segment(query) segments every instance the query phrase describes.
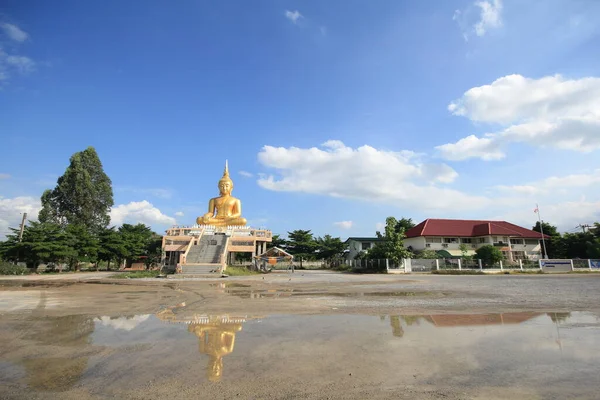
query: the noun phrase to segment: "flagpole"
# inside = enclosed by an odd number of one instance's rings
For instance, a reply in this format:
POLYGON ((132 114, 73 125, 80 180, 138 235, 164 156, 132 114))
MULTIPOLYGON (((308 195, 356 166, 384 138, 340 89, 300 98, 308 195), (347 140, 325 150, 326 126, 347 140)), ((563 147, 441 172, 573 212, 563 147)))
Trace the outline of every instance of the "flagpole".
POLYGON ((543 225, 541 217, 541 213, 540 213, 538 204, 536 202, 536 213, 538 214, 538 218, 540 226, 540 229, 542 237, 542 242, 543 248, 544 258, 548 259, 548 255, 546 250, 545 239, 543 229, 543 225))

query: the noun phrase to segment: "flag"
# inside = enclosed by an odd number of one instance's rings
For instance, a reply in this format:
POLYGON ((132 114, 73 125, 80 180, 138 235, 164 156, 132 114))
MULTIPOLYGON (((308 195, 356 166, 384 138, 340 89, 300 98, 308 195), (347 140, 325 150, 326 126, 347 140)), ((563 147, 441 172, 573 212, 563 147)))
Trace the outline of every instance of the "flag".
POLYGON ((534 213, 538 213, 539 211, 538 207, 537 206, 534 210, 534 213))

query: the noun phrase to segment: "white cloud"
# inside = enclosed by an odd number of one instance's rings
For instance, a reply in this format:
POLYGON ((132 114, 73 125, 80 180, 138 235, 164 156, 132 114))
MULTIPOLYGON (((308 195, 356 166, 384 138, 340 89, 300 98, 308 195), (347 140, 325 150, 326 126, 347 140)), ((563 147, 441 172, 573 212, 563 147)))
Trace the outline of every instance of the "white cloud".
POLYGON ((276 191, 302 192, 386 203, 401 206, 413 206, 425 210, 444 210, 473 209, 488 204, 489 200, 480 196, 473 196, 439 185, 454 181, 458 175, 453 169, 444 164, 428 164, 421 162, 420 157, 409 151, 396 152, 376 149, 367 145, 355 148, 346 147, 341 141, 331 140, 326 142, 319 148, 291 148, 264 146, 258 156, 259 162, 266 167, 277 169, 279 176, 262 175, 257 184, 266 189, 276 191))
POLYGON ((40 200, 36 198, 24 196, 21 197, 9 198, 0 197, 0 240, 10 233, 9 227, 16 228, 20 225, 22 218, 22 213, 26 212, 28 214, 27 219, 30 220, 37 220, 38 213, 41 208, 40 200))
POLYGON ((11 175, 6 173, 0 173, 0 180, 3 179, 10 179, 11 177, 11 175))
POLYGON ((377 224, 376 222, 375 229, 376 231, 383 232, 385 229, 386 224, 382 222, 378 222, 377 224))
POLYGON ((287 18, 295 24, 296 24, 299 19, 303 17, 298 10, 292 11, 286 10, 285 14, 286 18, 287 18))
MULTIPOLYGON (((35 70, 36 63, 30 58, 26 56, 6 53, 0 45, 0 84, 8 82, 11 76, 14 73, 26 74, 35 70)), ((17 42, 24 42, 28 37, 27 33, 19 29, 16 25, 5 23, 0 23, 0 29, 4 31, 6 35, 17 42)))
MULTIPOLYGON (((590 223, 600 221, 600 201, 588 201, 584 198, 578 200, 559 202, 553 202, 550 200, 539 204, 541 216, 544 221, 556 226, 563 232, 571 230, 581 223, 590 223)), ((538 217, 533 211, 535 207, 535 203, 529 203, 520 209, 512 209, 497 216, 489 216, 493 219, 501 218, 525 227, 529 227, 534 226, 537 221, 538 217)))
POLYGON ((456 142, 435 147, 439 152, 441 157, 447 160, 458 161, 474 157, 478 157, 484 160, 496 160, 504 158, 505 154, 499 149, 498 144, 495 140, 488 138, 479 138, 474 135, 471 135, 456 142))
POLYGON ((517 193, 524 195, 531 195, 550 194, 559 192, 566 193, 574 188, 583 188, 595 185, 600 185, 600 168, 588 174, 573 174, 561 177, 549 177, 537 182, 533 182, 523 185, 513 185, 515 186, 499 185, 495 187, 498 189, 505 192, 517 193))
POLYGON ((175 218, 165 215, 157 208, 153 206, 150 202, 145 200, 138 202, 131 202, 127 204, 122 204, 112 208, 110 213, 111 225, 121 225, 124 223, 142 223, 150 225, 156 224, 161 225, 172 225, 176 223, 175 218))
POLYGON ((5 61, 7 65, 14 67, 16 70, 23 74, 31 72, 35 69, 35 62, 28 57, 24 56, 19 56, 11 55, 6 57, 5 61))
POLYGON ((183 217, 184 215, 184 213, 180 211, 178 212, 176 212, 175 215, 177 217, 183 217))
POLYGON ((501 15, 503 6, 501 0, 492 0, 492 2, 488 1, 481 1, 475 2, 475 5, 480 8, 480 20, 474 25, 475 32, 477 36, 483 36, 489 29, 493 28, 497 28, 502 26, 502 19, 501 15))
POLYGON ((338 222, 334 222, 334 225, 342 229, 351 229, 353 225, 353 221, 340 221, 338 222))
POLYGON ((140 324, 145 321, 150 317, 150 314, 145 314, 143 315, 136 315, 132 317, 125 317, 111 318, 107 316, 103 316, 98 318, 99 322, 104 326, 110 327, 116 330, 121 330, 130 331, 136 328, 140 324))
POLYGON ((18 42, 23 42, 27 39, 29 35, 17 26, 13 24, 5 23, 0 23, 0 28, 4 31, 7 36, 14 40, 18 42))
POLYGON ((559 75, 549 76, 538 79, 526 78, 520 75, 510 75, 498 79, 491 84, 470 89, 447 107, 455 115, 466 117, 475 122, 479 122, 504 125, 504 129, 495 133, 489 133, 483 138, 472 135, 453 143, 442 145, 437 147, 443 157, 452 160, 462 160, 470 158, 481 158, 485 160, 497 160, 504 156, 502 149, 509 143, 526 143, 534 146, 555 148, 583 152, 589 152, 600 149, 600 78, 592 77, 568 80, 559 75))
POLYGON ((239 171, 239 174, 245 177, 246 177, 250 178, 254 176, 255 175, 249 172, 245 171, 241 170, 243 171, 239 171))
POLYGON ((489 30, 498 28, 503 25, 502 16, 503 5, 501 0, 483 0, 476 1, 463 10, 455 10, 451 19, 457 23, 462 33, 464 40, 468 41, 470 36, 474 34, 479 37, 484 36, 489 30))

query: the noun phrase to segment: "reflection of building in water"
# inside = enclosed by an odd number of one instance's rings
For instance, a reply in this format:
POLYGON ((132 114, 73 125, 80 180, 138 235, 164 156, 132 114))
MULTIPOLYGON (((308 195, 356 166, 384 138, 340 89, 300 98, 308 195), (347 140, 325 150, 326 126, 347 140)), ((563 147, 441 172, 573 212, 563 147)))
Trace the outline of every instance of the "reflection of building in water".
MULTIPOLYGON (((400 337, 404 337, 404 329, 401 322, 402 320, 407 327, 425 321, 437 327, 450 327, 473 326, 494 325, 517 324, 521 323, 542 315, 542 313, 526 312, 520 312, 516 313, 490 314, 445 314, 418 316, 410 316, 390 315, 389 320, 393 336, 400 337)), ((569 315, 558 313, 547 313, 553 320, 558 319, 562 320, 566 319, 569 315)))
POLYGON ((202 316, 194 315, 186 316, 185 303, 182 303, 164 310, 156 314, 159 319, 166 321, 180 323, 184 323, 188 325, 188 331, 195 334, 199 340, 199 351, 204 354, 208 355, 209 359, 207 367, 207 378, 212 381, 217 381, 221 379, 223 372, 223 357, 231 353, 234 349, 236 333, 242 330, 242 324, 247 321, 247 317, 237 317, 225 315, 219 316, 202 316))

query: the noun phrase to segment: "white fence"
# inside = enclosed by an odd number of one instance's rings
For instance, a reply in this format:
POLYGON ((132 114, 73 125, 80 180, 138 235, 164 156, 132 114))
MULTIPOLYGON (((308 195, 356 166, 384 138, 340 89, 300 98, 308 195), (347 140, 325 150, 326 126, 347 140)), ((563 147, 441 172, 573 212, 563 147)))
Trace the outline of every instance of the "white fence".
POLYGON ((501 261, 496 264, 487 264, 478 259, 457 259, 441 258, 439 259, 404 259, 400 262, 396 263, 388 259, 374 259, 348 260, 344 263, 351 269, 358 272, 365 271, 397 273, 416 272, 430 272, 436 270, 478 270, 483 272, 488 271, 521 270, 540 270, 544 272, 567 272, 581 270, 600 271, 600 260, 586 259, 561 259, 531 260, 501 261))

